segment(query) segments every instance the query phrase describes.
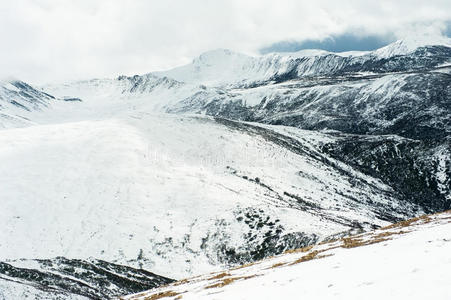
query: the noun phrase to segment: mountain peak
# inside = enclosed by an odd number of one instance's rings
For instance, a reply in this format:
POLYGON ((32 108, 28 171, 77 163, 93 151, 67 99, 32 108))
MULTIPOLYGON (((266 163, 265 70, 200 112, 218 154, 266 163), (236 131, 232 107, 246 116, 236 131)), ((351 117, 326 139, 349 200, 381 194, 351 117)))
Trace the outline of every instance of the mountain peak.
POLYGON ((407 38, 398 40, 386 46, 376 50, 374 52, 377 56, 383 58, 387 58, 398 55, 405 55, 410 53, 414 51, 420 47, 441 45, 451 47, 451 39, 446 37, 428 36, 419 36, 413 37, 414 36, 407 38))

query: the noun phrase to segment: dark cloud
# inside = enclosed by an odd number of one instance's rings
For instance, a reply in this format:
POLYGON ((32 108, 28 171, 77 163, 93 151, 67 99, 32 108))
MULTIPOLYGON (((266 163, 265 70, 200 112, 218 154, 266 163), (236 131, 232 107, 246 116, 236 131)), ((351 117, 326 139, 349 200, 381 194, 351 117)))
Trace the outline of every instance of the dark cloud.
POLYGON ((446 27, 443 33, 445 34, 443 35, 447 35, 446 36, 451 38, 451 21, 447 21, 449 22, 446 22, 446 27))
POLYGON ((346 33, 321 40, 288 41, 277 42, 269 46, 260 49, 260 53, 264 54, 272 52, 294 52, 305 49, 319 49, 333 52, 356 51, 363 51, 374 50, 384 46, 396 40, 395 36, 383 36, 373 35, 364 37, 360 37, 353 34, 346 33))

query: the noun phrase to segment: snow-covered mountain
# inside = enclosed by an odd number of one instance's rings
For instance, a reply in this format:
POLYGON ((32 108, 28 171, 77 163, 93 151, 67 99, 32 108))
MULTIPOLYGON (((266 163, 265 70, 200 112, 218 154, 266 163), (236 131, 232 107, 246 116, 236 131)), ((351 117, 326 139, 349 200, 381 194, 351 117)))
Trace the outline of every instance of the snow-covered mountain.
POLYGON ((395 134, 416 139, 447 136, 451 131, 449 115, 451 58, 451 44, 432 45, 409 41, 399 41, 373 52, 348 55, 318 51, 289 54, 273 54, 257 57, 252 57, 226 50, 215 50, 201 55, 188 65, 164 72, 158 72, 141 76, 126 77, 122 76, 116 79, 86 81, 54 86, 50 85, 44 87, 45 91, 58 96, 82 95, 86 98, 144 99, 149 110, 180 113, 201 113, 235 119, 293 126, 306 129, 334 129, 349 133, 366 134, 395 134))
POLYGON ((0 80, 0 128, 5 128, 23 126, 25 126, 33 123, 27 118, 33 115, 34 112, 43 110, 50 106, 55 99, 55 97, 32 87, 26 83, 15 79, 0 80))
POLYGON ((422 299, 426 298, 439 299, 449 299, 451 295, 449 288, 449 279, 451 275, 449 254, 451 250, 451 213, 447 213, 410 220, 368 233, 349 237, 316 246, 299 249, 249 265, 229 270, 186 279, 155 290, 119 298, 125 300, 156 299, 172 300, 177 299, 191 299, 195 300, 208 299, 223 300, 230 299, 296 299, 301 297, 311 299, 422 299))
POLYGON ((293 53, 273 53, 258 57, 249 56, 224 49, 219 49, 203 53, 190 64, 167 71, 153 73, 158 76, 165 76, 183 82, 201 84, 209 86, 249 86, 274 81, 279 82, 309 76, 322 76, 339 75, 352 72, 368 72, 379 73, 409 71, 417 69, 431 68, 450 61, 450 55, 451 39, 441 39, 437 45, 434 41, 399 40, 383 48, 370 52, 354 52, 334 53, 321 50, 303 50, 293 53))
POLYGON ((350 167, 320 152, 316 144, 335 140, 333 136, 307 131, 268 127, 204 117, 158 116, 141 113, 130 113, 120 118, 38 126, 4 131, 0 136, 0 150, 3 211, 0 220, 2 228, 12 228, 1 232, 1 241, 11 241, 0 245, 1 259, 44 258, 63 256, 73 258, 95 258, 147 269, 170 278, 178 278, 210 271, 226 265, 242 263, 274 254, 285 249, 307 245, 346 231, 370 228, 420 214, 423 208, 398 198, 391 187, 350 167), (15 247, 25 244, 29 247, 15 247))
MULTIPOLYGON (((389 159, 398 165, 409 164, 410 175, 394 181, 400 193, 418 203, 443 202, 438 206, 424 208, 429 211, 450 208, 448 180, 450 172, 449 159, 451 124, 450 108, 451 98, 451 49, 449 39, 441 39, 439 44, 429 40, 412 40, 398 41, 376 51, 360 53, 334 53, 313 50, 287 54, 271 54, 259 57, 252 57, 225 50, 217 50, 206 53, 195 59, 192 64, 164 72, 107 80, 108 84, 99 86, 97 82, 88 81, 59 86, 45 86, 51 93, 60 96, 85 94, 85 98, 103 99, 122 99, 135 109, 149 111, 203 114, 230 119, 288 126, 312 130, 330 129, 360 135, 387 135, 394 134, 404 137, 403 144, 414 147, 420 151, 408 159, 382 151, 370 155, 370 166, 389 159), (415 192, 409 193, 410 187, 418 187, 415 192), (411 181, 415 177, 421 177, 421 184, 416 180, 411 181), (436 180, 437 176, 445 178, 440 182, 436 180), (410 143, 407 139, 414 139, 416 143, 410 143)), ((388 176, 367 168, 364 172, 384 178, 388 176)), ((380 137, 380 143, 384 144, 385 137, 380 137)), ((408 149, 404 154, 417 151, 408 149)))
POLYGON ((447 47, 451 47, 451 39, 446 37, 429 36, 421 35, 416 37, 412 36, 406 39, 400 40, 397 41, 379 49, 374 52, 378 57, 388 59, 394 56, 407 55, 415 52, 418 48, 435 46, 439 45, 447 47))
POLYGON ((0 271, 0 284, 11 293, 17 291, 34 298, 100 297, 116 296, 122 291, 131 292, 135 282, 98 289, 98 279, 86 281, 88 294, 79 286, 65 292, 63 286, 74 285, 67 277, 38 286, 36 281, 22 281, 30 274, 71 272, 72 261, 83 262, 77 272, 84 275, 89 265, 98 273, 103 262, 124 268, 123 272, 139 277, 141 268, 168 278, 179 279, 246 263, 294 249, 384 226, 396 221, 451 208, 451 87, 451 49, 447 43, 413 44, 401 41, 372 52, 356 53, 331 53, 317 50, 253 57, 225 50, 217 50, 205 53, 188 65, 167 71, 112 79, 95 79, 63 84, 50 84, 36 88, 19 81, 3 81, 0 90, 0 194, 3 208, 0 214, 0 259, 7 270, 24 269, 13 281, 0 271), (34 262, 67 260, 54 271, 34 262))

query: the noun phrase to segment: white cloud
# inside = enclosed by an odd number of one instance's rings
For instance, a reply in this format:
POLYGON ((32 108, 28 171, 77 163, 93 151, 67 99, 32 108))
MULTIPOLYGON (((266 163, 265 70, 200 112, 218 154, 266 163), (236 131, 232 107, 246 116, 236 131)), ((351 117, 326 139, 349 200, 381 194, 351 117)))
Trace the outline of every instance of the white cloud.
POLYGON ((126 0, 73 0, 0 0, 0 76, 12 75, 33 82, 39 82, 142 73, 167 68, 186 63, 203 51, 220 47, 251 53, 262 47, 281 40, 319 39, 349 31, 363 36, 367 34, 393 34, 399 37, 409 34, 429 31, 435 34, 444 28, 444 23, 451 18, 451 2, 438 0, 358 1, 354 0, 342 1, 324 0, 310 1, 288 0, 219 0, 215 1, 201 0, 168 0, 162 1, 126 0))

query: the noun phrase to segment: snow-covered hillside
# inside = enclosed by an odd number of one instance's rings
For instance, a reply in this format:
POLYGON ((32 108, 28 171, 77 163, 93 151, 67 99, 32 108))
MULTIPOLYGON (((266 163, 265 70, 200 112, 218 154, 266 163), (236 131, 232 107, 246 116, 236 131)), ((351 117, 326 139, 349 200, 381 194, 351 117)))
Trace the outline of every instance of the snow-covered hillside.
MULTIPOLYGON (((252 57, 221 49, 205 53, 188 65, 167 71, 112 79, 94 79, 63 84, 50 84, 37 88, 16 80, 2 81, 0 88, 0 194, 2 205, 0 212, 0 285, 12 293, 23 287, 22 293, 31 297, 56 286, 52 293, 54 299, 67 296, 61 286, 72 285, 72 278, 54 281, 53 273, 73 268, 72 262, 90 262, 79 268, 73 295, 115 296, 121 291, 134 291, 135 283, 97 289, 99 283, 86 274, 103 273, 102 262, 121 266, 123 272, 139 277, 141 268, 169 278, 178 279, 248 263, 292 249, 369 230, 408 218, 451 208, 450 61, 451 48, 443 43, 404 47, 402 41, 373 52, 335 54, 317 50, 252 57), (53 279, 42 285, 21 279, 41 272, 53 279), (63 260, 56 271, 33 263, 36 259, 53 262, 63 260), (1 276, 22 267, 14 282, 1 276), (88 295, 84 291, 83 276, 87 276, 88 295)), ((111 276, 119 275, 112 266, 111 276)))
MULTIPOLYGON (((252 57, 221 49, 208 52, 195 59, 191 64, 168 71, 130 77, 121 76, 116 79, 86 81, 61 85, 47 85, 43 89, 59 97, 80 96, 85 103, 74 108, 84 107, 86 113, 97 119, 99 112, 113 116, 123 110, 166 112, 178 114, 199 114, 237 120, 289 126, 311 130, 333 130, 360 135, 382 135, 379 143, 384 143, 384 136, 394 134, 402 137, 403 156, 393 147, 394 152, 381 151, 372 153, 364 159, 366 166, 354 161, 355 167, 372 176, 376 176, 391 185, 396 185, 396 193, 408 201, 423 205, 423 209, 430 212, 451 208, 451 190, 448 183, 451 179, 451 158, 448 150, 439 149, 451 149, 451 116, 449 103, 451 103, 451 49, 449 39, 436 40, 410 40, 398 41, 373 52, 337 54, 315 50, 284 54, 275 53, 259 57, 252 57), (409 174, 394 181, 387 167, 385 175, 373 167, 389 160, 400 167, 407 163, 409 174), (419 141, 412 144, 409 139, 419 141)), ((65 120, 72 119, 83 120, 87 114, 65 114, 66 108, 52 116, 66 115, 65 120)), ((348 159, 342 154, 329 148, 337 158, 348 159)), ((349 137, 348 145, 352 144, 353 137, 349 137)))
POLYGON ((9 79, 7 80, 0 80, 0 129, 5 128, 11 128, 25 126, 33 124, 28 118, 34 114, 47 108, 55 101, 55 97, 32 87, 26 83, 18 80, 9 79))
POLYGON ((103 299, 110 298, 120 295, 134 293, 149 289, 173 282, 173 280, 151 273, 142 269, 138 269, 94 259, 85 260, 58 257, 50 259, 30 260, 26 259, 12 260, 5 262, 0 262, 0 299, 40 299, 44 300, 55 299, 103 299))
POLYGON ((290 248, 309 244, 341 232, 384 225, 389 221, 420 214, 421 209, 393 198, 390 187, 318 152, 308 140, 310 135, 314 140, 331 139, 327 135, 298 131, 299 140, 253 125, 231 122, 219 122, 207 117, 160 116, 130 113, 122 118, 74 122, 3 131, 0 136, 0 179, 2 183, 2 204, 4 208, 0 213, 1 241, 9 241, 0 245, 1 259, 65 257, 78 258, 92 257, 148 269, 158 274, 173 278, 179 278, 214 270, 228 264, 242 263, 290 248))
POLYGON ((320 245, 291 251, 281 255, 242 267, 183 280, 164 287, 130 296, 125 296, 120 299, 187 299, 200 300, 241 299, 245 300, 258 299, 410 299, 449 299, 451 295, 449 287, 451 260, 449 254, 451 250, 451 212, 424 217, 399 223, 370 233, 345 238, 320 245))

